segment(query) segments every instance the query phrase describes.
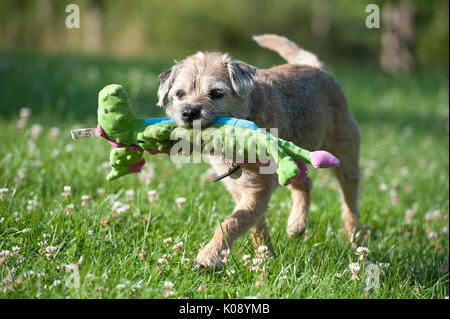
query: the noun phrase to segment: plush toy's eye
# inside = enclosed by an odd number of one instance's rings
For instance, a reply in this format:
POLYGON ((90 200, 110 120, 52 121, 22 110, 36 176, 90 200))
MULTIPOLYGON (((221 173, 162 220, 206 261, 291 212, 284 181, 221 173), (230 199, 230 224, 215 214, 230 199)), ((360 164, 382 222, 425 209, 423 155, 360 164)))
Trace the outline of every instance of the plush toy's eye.
POLYGON ((225 94, 221 91, 217 89, 212 89, 208 94, 208 96, 212 99, 219 99, 223 97, 224 95, 225 94))
POLYGON ((176 96, 181 99, 181 98, 185 96, 185 91, 181 90, 179 90, 176 92, 176 96))
POLYGON ((105 114, 108 114, 109 113, 108 109, 105 108, 104 111, 105 114))

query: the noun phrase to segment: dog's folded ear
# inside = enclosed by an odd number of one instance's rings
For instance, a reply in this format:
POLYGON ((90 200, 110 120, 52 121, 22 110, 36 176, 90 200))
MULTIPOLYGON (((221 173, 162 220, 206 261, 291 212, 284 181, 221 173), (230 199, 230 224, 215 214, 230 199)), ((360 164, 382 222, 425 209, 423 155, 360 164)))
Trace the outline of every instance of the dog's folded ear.
POLYGON ((175 65, 175 66, 168 70, 164 71, 159 75, 160 83, 157 94, 158 96, 158 101, 157 105, 161 107, 164 105, 164 101, 167 96, 170 89, 174 81, 177 70, 177 65, 175 65))
POLYGON ((254 67, 241 61, 233 61, 229 62, 227 67, 231 82, 232 86, 234 90, 238 96, 243 97, 249 93, 253 89, 254 85, 253 77, 256 73, 257 69, 254 67))

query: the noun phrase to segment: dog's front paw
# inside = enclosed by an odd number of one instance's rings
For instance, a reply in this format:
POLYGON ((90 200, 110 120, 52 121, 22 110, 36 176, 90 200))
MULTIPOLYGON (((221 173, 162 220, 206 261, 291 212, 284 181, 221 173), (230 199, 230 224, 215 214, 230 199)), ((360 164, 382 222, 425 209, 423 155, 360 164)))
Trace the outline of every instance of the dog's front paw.
POLYGON ((205 268, 209 270, 221 270, 222 268, 222 264, 220 254, 220 249, 219 251, 214 249, 212 249, 207 245, 200 250, 194 262, 197 266, 198 267, 205 268))

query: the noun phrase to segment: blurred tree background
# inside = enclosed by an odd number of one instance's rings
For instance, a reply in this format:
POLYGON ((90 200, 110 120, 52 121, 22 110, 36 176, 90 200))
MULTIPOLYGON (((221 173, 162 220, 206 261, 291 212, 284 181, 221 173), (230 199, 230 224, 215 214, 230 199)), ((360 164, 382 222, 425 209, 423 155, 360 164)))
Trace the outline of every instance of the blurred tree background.
MULTIPOLYGON (((113 56, 142 57, 166 57, 170 59, 179 59, 198 50, 215 50, 226 51, 241 59, 252 56, 254 61, 268 53, 257 47, 251 40, 251 35, 263 33, 277 33, 288 37, 305 48, 317 53, 325 61, 379 64, 381 51, 384 22, 382 17, 380 29, 367 29, 364 23, 369 14, 364 10, 369 3, 379 4, 383 15, 383 9, 400 1, 307 0, 245 0, 212 1, 208 0, 187 1, 179 0, 71 0, 67 1, 37 0, 0 0, 0 51, 36 51, 66 53, 70 52, 94 54, 99 53, 113 56), (72 3, 80 6, 81 29, 68 29, 65 25, 66 16, 65 7, 72 3)), ((415 67, 448 67, 448 0, 412 0, 408 2, 414 11, 412 52, 415 67)))

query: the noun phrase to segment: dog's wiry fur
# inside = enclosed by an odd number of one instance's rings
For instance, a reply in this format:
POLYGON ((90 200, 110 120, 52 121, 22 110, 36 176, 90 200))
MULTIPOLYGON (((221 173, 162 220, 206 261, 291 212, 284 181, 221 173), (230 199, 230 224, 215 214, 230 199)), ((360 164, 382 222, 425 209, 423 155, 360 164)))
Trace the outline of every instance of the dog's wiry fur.
MULTIPOLYGON (((357 204, 359 176, 359 154, 360 136, 357 124, 349 111, 343 91, 333 78, 324 70, 324 66, 315 55, 300 48, 288 39, 275 35, 261 35, 253 38, 259 45, 276 51, 290 63, 268 69, 260 70, 243 62, 234 60, 227 54, 200 52, 181 61, 161 75, 161 83, 158 91, 159 105, 163 105, 165 99, 168 99, 167 113, 181 126, 191 125, 181 115, 184 109, 191 107, 199 108, 202 126, 211 123, 217 116, 229 116, 251 120, 262 128, 278 128, 278 136, 311 151, 322 149, 329 151, 340 159, 341 165, 333 170, 342 189, 343 197, 342 216, 346 233, 351 238, 358 224, 359 214, 357 204), (207 95, 213 89, 218 89, 224 94, 222 98, 214 99, 207 95), (179 98, 177 94, 180 90, 184 93, 179 98)), ((255 163, 243 167, 242 175, 239 179, 224 178, 224 184, 236 202, 236 206, 232 214, 215 230, 212 240, 201 249, 196 259, 196 263, 207 267, 221 267, 222 250, 232 245, 233 241, 250 228, 255 245, 264 244, 270 247, 270 239, 264 213, 268 206, 271 195, 277 184, 276 174, 267 175, 259 174, 259 166, 255 163)), ((310 202, 311 181, 308 177, 303 183, 294 182, 289 186, 292 196, 293 203, 286 230, 289 236, 294 236, 304 231, 310 202)), ((226 172, 229 166, 221 158, 213 157, 210 161, 219 174, 226 172)))

